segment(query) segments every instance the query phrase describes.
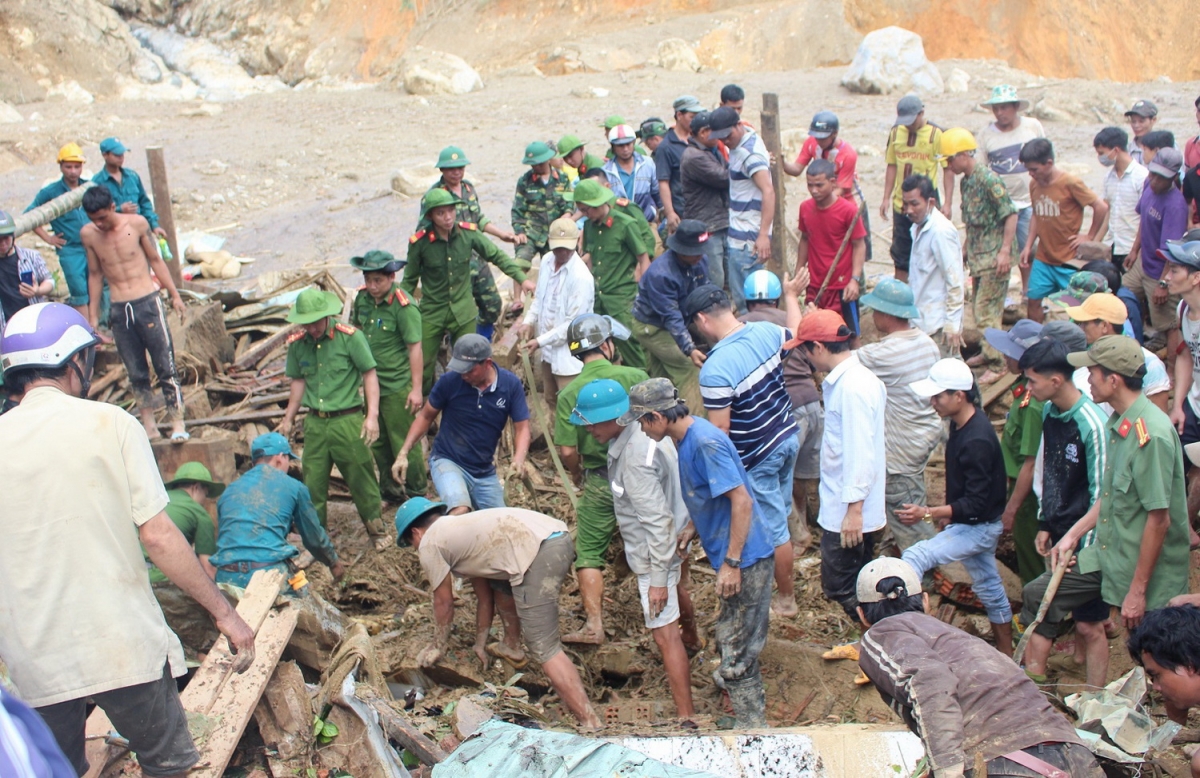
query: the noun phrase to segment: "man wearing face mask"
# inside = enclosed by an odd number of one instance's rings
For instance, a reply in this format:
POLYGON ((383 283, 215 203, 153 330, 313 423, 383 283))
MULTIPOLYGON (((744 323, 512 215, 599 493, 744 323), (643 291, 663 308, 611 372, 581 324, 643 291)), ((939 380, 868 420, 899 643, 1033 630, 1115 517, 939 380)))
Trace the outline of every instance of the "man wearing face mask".
POLYGON ((1120 272, 1124 272, 1126 258, 1130 253, 1137 236, 1139 217, 1137 213, 1137 205, 1148 175, 1148 170, 1133 158, 1127 149, 1129 142, 1127 132, 1117 127, 1106 127, 1095 136, 1093 144, 1100 163, 1108 169, 1104 180, 1103 197, 1109 208, 1108 227, 1105 241, 1112 244, 1112 260, 1120 272))
POLYGON ((254 660, 254 633, 219 592, 180 531, 165 512, 168 500, 147 435, 135 418, 114 405, 86 401, 98 336, 81 314, 60 303, 42 303, 19 310, 7 324, 0 349, 6 384, 24 396, 21 405, 0 418, 0 439, 8 450, 23 452, 6 463, 3 484, 5 504, 0 519, 0 649, 21 698, 38 711, 78 774, 88 771, 83 732, 89 698, 102 708, 130 745, 147 775, 180 776, 199 760, 174 679, 186 671, 182 649, 155 603, 139 541, 160 571, 208 611, 236 653, 233 669, 243 673, 254 660))
POLYGON ((920 316, 914 323, 937 343, 943 356, 957 355, 962 345, 962 322, 964 303, 963 250, 957 227, 938 209, 937 192, 930 178, 920 175, 911 175, 902 182, 903 209, 911 224, 912 246, 909 270, 909 281, 920 316))

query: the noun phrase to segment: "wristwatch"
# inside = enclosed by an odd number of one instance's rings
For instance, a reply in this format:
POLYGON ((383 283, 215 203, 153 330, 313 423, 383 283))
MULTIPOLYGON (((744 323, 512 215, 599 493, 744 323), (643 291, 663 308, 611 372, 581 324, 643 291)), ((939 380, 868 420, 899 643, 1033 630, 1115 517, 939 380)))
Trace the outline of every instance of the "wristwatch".
POLYGON ((740 558, 732 557, 727 556, 724 560, 724 564, 732 568, 740 569, 741 563, 740 558))
POLYGON ((1158 281, 1158 286, 1164 289, 1165 289, 1169 286, 1167 280, 1163 279, 1158 281))

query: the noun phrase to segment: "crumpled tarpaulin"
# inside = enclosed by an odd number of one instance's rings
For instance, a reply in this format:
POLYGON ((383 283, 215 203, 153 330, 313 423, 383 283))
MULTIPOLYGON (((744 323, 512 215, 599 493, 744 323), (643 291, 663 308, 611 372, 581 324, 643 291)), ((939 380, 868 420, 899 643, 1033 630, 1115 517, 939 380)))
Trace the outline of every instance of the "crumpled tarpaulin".
POLYGON ((650 758, 643 754, 606 741, 562 733, 528 729, 494 719, 486 723, 470 738, 459 746, 447 760, 434 767, 432 778, 527 778, 532 775, 541 778, 691 778, 719 778, 715 774, 676 767, 650 758))

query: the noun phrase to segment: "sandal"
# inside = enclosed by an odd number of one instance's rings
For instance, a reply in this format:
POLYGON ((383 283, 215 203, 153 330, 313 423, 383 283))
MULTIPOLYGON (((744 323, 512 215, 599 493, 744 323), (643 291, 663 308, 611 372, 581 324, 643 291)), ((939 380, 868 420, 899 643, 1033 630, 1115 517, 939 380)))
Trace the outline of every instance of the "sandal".
POLYGON ((486 645, 485 650, 488 654, 510 664, 514 669, 519 670, 524 669, 528 664, 528 657, 522 652, 519 660, 513 656, 504 652, 508 650, 501 642, 497 641, 486 645))
POLYGON ((171 434, 170 441, 175 444, 181 444, 190 440, 190 434, 185 431, 181 431, 171 434))
POLYGON ((853 643, 836 646, 822 654, 822 659, 829 660, 847 660, 859 661, 859 653, 857 644, 853 643))

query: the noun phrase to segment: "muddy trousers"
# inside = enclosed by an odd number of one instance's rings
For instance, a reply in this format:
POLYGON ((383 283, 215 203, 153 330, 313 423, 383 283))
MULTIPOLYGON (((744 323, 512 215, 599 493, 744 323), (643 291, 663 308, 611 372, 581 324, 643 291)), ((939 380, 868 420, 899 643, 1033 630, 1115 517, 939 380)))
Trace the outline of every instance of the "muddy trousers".
MULTIPOLYGON (((597 291, 594 306, 594 312, 601 315, 607 315, 619 322, 632 332, 636 323, 632 316, 632 308, 637 290, 633 294, 623 295, 611 295, 597 291)), ((624 340, 614 338, 614 343, 624 366, 646 369, 646 358, 641 345, 634 337, 624 340)))
MULTIPOLYGON (((993 268, 977 274, 972 273, 972 287, 971 300, 976 329, 982 334, 987 328, 1001 328, 1009 281, 1008 277, 998 277, 993 268)), ((981 343, 982 351, 989 367, 1000 369, 1004 366, 1004 357, 983 339, 981 343)))
POLYGON ((153 402, 149 368, 152 362, 171 419, 183 418, 182 390, 177 370, 171 337, 161 299, 155 293, 132 301, 111 303, 110 325, 120 358, 127 371, 134 394, 140 408, 150 407, 153 402))
POLYGON ((327 527, 327 508, 329 481, 332 467, 336 465, 348 488, 359 515, 370 536, 382 534, 380 493, 371 453, 360 437, 364 418, 361 411, 321 419, 311 409, 304 422, 304 447, 302 461, 303 480, 309 490, 322 527, 327 527))
POLYGON ((706 414, 699 388, 699 370, 688 355, 683 354, 675 340, 667 330, 635 319, 632 328, 635 339, 644 351, 647 363, 646 369, 651 377, 669 379, 678 390, 681 398, 686 402, 691 413, 704 418, 706 414))
POLYGON ((391 474, 391 468, 416 417, 406 406, 407 390, 393 394, 381 396, 379 400, 379 415, 380 437, 371 448, 379 473, 379 486, 381 497, 395 503, 403 502, 410 497, 424 496, 427 488, 426 468, 422 456, 421 446, 417 445, 409 452, 406 482, 403 486, 397 484, 391 474))
POLYGON ((759 664, 759 656, 767 640, 772 585, 774 574, 774 554, 741 569, 741 589, 731 597, 721 599, 721 608, 714 628, 722 657, 717 672, 730 698, 738 727, 767 727, 765 712, 765 694, 759 664))
POLYGON ((429 308, 422 308, 422 349, 424 365, 423 370, 423 390, 426 398, 433 386, 438 353, 443 335, 449 334, 451 345, 464 335, 476 333, 476 319, 473 317, 463 322, 457 322, 448 303, 437 305, 430 301, 429 308))

